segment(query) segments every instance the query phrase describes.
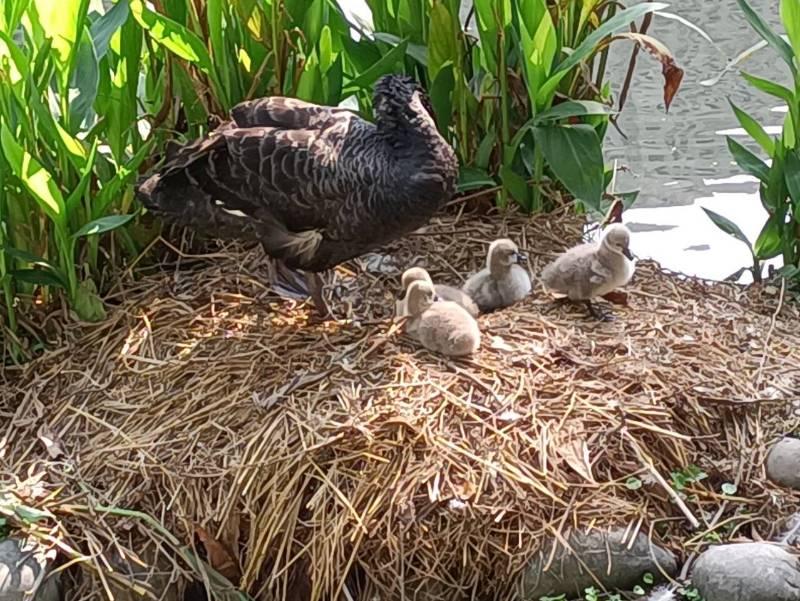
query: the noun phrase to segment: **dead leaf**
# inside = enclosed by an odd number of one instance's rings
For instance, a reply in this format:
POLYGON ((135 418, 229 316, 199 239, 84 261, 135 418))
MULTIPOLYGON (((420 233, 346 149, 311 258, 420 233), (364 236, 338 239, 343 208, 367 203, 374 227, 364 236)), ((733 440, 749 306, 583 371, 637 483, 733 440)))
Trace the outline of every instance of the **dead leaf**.
POLYGON ((668 112, 671 104, 681 84, 685 72, 676 63, 674 57, 666 46, 656 39, 646 34, 630 32, 615 35, 613 39, 629 39, 634 41, 662 64, 662 74, 664 78, 664 95, 665 111, 668 112))
POLYGON ((628 305, 628 296, 626 292, 617 290, 608 293, 602 296, 602 298, 614 304, 626 306, 628 305))
POLYGON ((205 529, 200 526, 195 526, 195 531, 205 548, 209 564, 218 572, 236 586, 241 578, 241 573, 235 553, 225 545, 211 536, 205 529))
POLYGON ((37 432, 37 436, 44 445, 47 452, 51 459, 57 459, 66 454, 62 443, 52 431, 44 424, 40 426, 37 432))
POLYGON ((554 438, 554 447, 558 455, 578 474, 590 483, 595 483, 591 469, 591 465, 587 443, 580 431, 582 424, 577 424, 573 423, 565 426, 565 428, 557 432, 554 438))

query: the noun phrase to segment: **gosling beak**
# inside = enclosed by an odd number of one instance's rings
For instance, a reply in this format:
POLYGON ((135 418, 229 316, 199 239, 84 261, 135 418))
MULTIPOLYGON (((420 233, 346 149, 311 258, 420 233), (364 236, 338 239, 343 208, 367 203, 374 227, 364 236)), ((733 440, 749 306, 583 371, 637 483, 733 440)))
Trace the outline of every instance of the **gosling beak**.
POLYGON ((439 302, 441 300, 439 296, 438 295, 434 295, 433 300, 435 302, 439 302))
POLYGON ((528 263, 528 258, 527 254, 521 252, 517 252, 516 255, 516 261, 518 264, 525 265, 528 263))
POLYGON ((623 252, 624 256, 633 262, 634 258, 629 248, 627 246, 623 248, 623 252))

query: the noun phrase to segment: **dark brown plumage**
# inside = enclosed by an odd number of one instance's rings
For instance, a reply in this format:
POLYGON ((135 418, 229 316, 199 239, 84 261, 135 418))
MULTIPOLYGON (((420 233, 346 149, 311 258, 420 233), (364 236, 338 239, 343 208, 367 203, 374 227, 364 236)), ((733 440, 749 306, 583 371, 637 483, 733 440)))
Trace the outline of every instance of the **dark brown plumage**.
MULTIPOLYGON (((137 186, 137 196, 146 207, 170 219, 214 237, 259 240, 267 253, 291 268, 317 273, 360 255, 420 227, 454 194, 458 162, 452 149, 437 131, 428 99, 420 86, 410 77, 389 74, 377 82, 374 93, 375 125, 346 109, 320 106, 290 98, 270 97, 242 103, 232 108, 231 119, 203 138, 171 149, 161 169, 137 186)), ((321 301, 318 276, 307 281, 318 309, 321 301)))

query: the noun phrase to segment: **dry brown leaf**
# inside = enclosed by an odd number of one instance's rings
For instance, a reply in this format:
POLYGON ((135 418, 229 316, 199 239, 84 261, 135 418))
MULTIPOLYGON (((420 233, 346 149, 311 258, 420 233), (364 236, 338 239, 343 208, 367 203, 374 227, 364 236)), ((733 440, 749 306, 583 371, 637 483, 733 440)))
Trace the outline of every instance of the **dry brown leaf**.
POLYGON ((628 296, 626 292, 618 290, 607 293, 601 297, 614 304, 628 306, 628 296))
POLYGON ((558 455, 578 474, 590 483, 596 483, 592 474, 587 442, 580 431, 583 425, 579 422, 565 424, 565 428, 556 433, 555 440, 555 449, 558 455))
POLYGON ((66 454, 61 441, 44 423, 37 431, 37 436, 44 446, 48 454, 51 459, 57 459, 66 454))
POLYGON ((629 39, 634 41, 662 64, 662 74, 664 78, 664 95, 665 111, 668 111, 671 104, 681 84, 685 72, 676 63, 674 57, 667 47, 659 41, 651 36, 645 34, 632 32, 619 34, 613 39, 629 39))
POLYGON ((218 572, 236 586, 241 578, 241 572, 234 552, 224 544, 214 538, 202 526, 195 526, 195 531, 198 537, 204 545, 207 555, 209 564, 218 572))

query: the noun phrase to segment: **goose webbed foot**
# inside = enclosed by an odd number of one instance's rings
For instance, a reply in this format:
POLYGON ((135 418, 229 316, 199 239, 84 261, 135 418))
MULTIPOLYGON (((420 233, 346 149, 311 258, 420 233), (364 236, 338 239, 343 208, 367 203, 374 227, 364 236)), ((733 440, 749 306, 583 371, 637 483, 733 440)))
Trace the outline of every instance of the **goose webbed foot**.
POLYGON ((323 281, 318 273, 305 272, 305 280, 308 290, 316 311, 317 317, 322 320, 332 319, 333 315, 324 298, 323 293, 323 281))
POLYGON ((585 303, 588 309, 590 314, 596 319, 600 321, 605 321, 607 322, 612 321, 616 318, 609 312, 604 312, 598 308, 598 306, 594 304, 589 300, 586 300, 585 303))

